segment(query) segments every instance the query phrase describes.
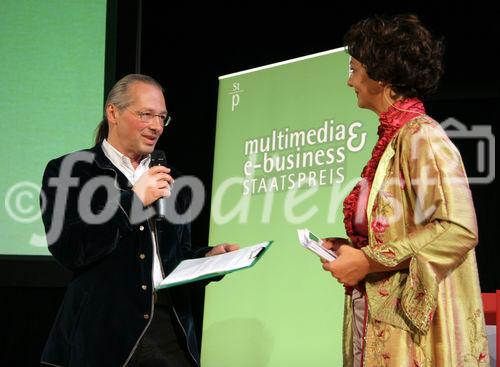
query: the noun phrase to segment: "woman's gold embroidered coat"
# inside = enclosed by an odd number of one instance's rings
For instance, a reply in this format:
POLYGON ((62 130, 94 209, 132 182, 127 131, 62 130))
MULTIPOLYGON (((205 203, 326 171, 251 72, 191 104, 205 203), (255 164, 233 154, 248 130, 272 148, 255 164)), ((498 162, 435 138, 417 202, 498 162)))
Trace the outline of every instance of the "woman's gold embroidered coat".
MULTIPOLYGON (((365 279, 369 313, 365 337, 364 366, 387 366, 404 367, 408 366, 451 367, 488 365, 488 349, 474 248, 477 242, 477 225, 471 195, 460 154, 439 125, 427 116, 420 116, 404 125, 388 146, 380 160, 370 193, 367 210, 369 230, 369 245, 363 249, 367 256, 386 266, 393 266, 411 257, 409 269, 390 272, 369 274, 365 279)), ((352 315, 351 298, 347 295, 344 324, 344 366, 352 365, 352 315)))

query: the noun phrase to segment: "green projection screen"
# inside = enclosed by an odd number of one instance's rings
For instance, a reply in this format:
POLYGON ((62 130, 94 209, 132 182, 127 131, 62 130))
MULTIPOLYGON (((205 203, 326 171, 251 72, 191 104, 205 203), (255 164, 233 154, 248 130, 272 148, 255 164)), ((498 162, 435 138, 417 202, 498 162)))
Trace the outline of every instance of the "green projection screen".
POLYGON ((1 0, 0 5, 0 115, 2 129, 0 153, 2 157, 0 185, 0 197, 4 198, 0 212, 0 255, 48 255, 39 209, 38 196, 43 171, 48 160, 69 152, 91 146, 94 128, 102 117, 106 15, 106 0, 81 0, 77 1, 55 0, 46 1, 30 0, 1 0))
POLYGON ((322 269, 318 257, 300 246, 296 229, 307 228, 319 236, 345 236, 342 212, 343 199, 358 180, 362 168, 368 159, 376 137, 376 115, 357 107, 354 91, 347 86, 349 57, 342 48, 305 57, 220 77, 210 231, 210 243, 235 242, 245 246, 273 239, 273 245, 253 268, 231 274, 207 287, 203 330, 202 363, 204 367, 268 367, 342 366, 341 341, 344 290, 340 284, 322 269))

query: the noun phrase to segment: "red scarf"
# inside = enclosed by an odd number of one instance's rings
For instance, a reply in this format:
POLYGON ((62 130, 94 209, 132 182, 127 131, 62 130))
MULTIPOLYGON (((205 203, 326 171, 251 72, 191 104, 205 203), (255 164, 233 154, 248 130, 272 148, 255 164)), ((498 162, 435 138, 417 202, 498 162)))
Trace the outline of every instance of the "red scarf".
POLYGON ((347 234, 356 248, 361 248, 368 245, 368 228, 360 234, 354 227, 354 220, 360 221, 368 226, 366 215, 366 203, 359 200, 360 194, 366 200, 373 181, 378 164, 380 159, 388 145, 395 135, 404 124, 409 121, 420 115, 425 114, 424 104, 418 98, 411 98, 409 99, 399 100, 389 107, 387 111, 380 114, 379 118, 380 124, 378 128, 378 134, 379 138, 372 151, 372 156, 364 168, 361 174, 361 179, 345 199, 343 204, 344 222, 347 234))

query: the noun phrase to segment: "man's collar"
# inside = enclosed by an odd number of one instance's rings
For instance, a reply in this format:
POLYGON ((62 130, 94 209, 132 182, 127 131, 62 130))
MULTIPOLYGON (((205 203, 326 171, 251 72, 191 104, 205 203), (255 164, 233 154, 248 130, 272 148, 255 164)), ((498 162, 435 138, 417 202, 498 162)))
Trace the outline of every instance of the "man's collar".
POLYGON ((108 169, 114 171, 118 184, 121 189, 125 189, 130 188, 130 184, 128 180, 122 172, 115 167, 105 154, 102 148, 102 143, 99 143, 89 150, 95 154, 94 161, 100 169, 108 169))
MULTIPOLYGON (((113 164, 117 165, 117 164, 126 166, 133 170, 134 170, 132 160, 129 156, 125 155, 105 139, 104 139, 102 143, 102 150, 104 150, 104 154, 110 159, 113 164)), ((141 156, 138 165, 140 166, 149 165, 150 154, 141 156)))

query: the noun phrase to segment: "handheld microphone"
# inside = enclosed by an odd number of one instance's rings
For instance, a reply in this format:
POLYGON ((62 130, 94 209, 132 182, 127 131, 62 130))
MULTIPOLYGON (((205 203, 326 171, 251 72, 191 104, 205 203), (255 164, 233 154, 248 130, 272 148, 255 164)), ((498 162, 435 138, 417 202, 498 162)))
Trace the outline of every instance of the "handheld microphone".
MULTIPOLYGON (((167 214, 167 197, 161 197, 153 203, 154 210, 158 219, 166 220, 167 214)), ((150 167, 161 165, 166 167, 167 165, 165 153, 163 150, 154 150, 151 154, 151 158, 150 167)))

